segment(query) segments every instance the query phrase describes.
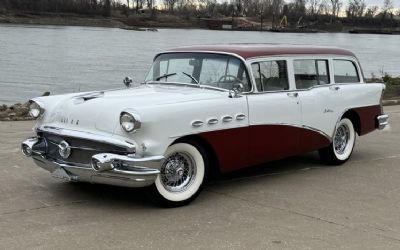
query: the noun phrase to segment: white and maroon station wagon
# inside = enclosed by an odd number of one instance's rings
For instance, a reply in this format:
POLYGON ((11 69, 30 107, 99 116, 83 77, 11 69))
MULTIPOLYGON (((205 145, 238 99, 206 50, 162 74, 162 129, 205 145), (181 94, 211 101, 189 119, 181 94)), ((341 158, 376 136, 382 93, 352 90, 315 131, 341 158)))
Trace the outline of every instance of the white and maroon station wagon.
POLYGON ((183 47, 160 53, 155 56, 153 64, 144 82, 136 86, 131 86, 132 79, 126 78, 124 89, 40 97, 31 100, 31 115, 38 119, 34 130, 37 135, 22 142, 22 152, 27 156, 31 156, 36 164, 51 172, 53 176, 68 180, 133 187, 146 187, 153 200, 164 206, 177 206, 187 204, 197 196, 210 173, 216 171, 223 173, 311 151, 318 150, 322 160, 329 164, 344 164, 352 154, 357 134, 364 135, 376 129, 383 129, 388 122, 388 116, 383 114, 381 102, 384 89, 384 84, 366 84, 359 62, 353 53, 347 50, 332 47, 268 45, 264 44, 230 44, 183 47))

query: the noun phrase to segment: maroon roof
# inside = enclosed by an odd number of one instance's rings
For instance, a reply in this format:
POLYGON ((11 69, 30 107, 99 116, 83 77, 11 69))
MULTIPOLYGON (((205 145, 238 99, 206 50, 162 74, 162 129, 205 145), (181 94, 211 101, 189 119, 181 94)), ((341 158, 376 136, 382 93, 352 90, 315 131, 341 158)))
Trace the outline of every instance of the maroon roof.
POLYGON ((221 44, 217 45, 200 45, 181 47, 172 49, 167 52, 189 52, 193 51, 200 52, 211 52, 232 53, 240 56, 246 59, 257 57, 266 56, 289 55, 316 54, 341 55, 345 56, 349 56, 356 57, 353 53, 347 50, 335 47, 318 46, 300 45, 289 45, 267 44, 221 44))

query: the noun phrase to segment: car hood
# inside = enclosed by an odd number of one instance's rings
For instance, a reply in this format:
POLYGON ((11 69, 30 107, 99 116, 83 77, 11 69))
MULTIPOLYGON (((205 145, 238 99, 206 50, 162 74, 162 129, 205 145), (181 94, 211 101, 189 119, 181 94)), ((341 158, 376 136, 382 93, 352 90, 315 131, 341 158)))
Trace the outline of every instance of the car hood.
POLYGON ((36 99, 45 104, 46 112, 42 124, 77 130, 85 130, 92 131, 95 129, 109 133, 113 133, 119 124, 119 116, 121 112, 128 109, 138 112, 144 121, 146 118, 146 113, 156 109, 160 112, 172 105, 188 102, 193 102, 218 98, 228 98, 228 93, 223 91, 213 90, 187 86, 165 85, 140 85, 142 86, 126 89, 91 92, 61 96, 52 96, 52 103, 47 103, 46 97, 36 99), (50 105, 52 110, 47 109, 50 105))

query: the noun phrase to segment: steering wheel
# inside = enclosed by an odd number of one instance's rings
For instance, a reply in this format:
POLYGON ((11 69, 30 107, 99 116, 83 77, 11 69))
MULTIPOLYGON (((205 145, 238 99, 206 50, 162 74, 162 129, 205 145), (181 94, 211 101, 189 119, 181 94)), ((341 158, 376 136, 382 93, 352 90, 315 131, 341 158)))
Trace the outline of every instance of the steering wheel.
POLYGON ((232 78, 237 82, 244 84, 240 79, 233 75, 225 75, 221 76, 218 80, 218 82, 225 82, 227 79, 232 78))

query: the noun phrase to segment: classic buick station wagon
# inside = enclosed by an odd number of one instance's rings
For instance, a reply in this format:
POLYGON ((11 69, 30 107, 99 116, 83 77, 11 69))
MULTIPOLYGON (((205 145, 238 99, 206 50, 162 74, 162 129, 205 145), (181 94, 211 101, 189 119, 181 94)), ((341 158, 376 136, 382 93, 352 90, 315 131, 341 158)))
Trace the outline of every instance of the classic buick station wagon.
POLYGON ((230 44, 184 47, 171 50, 156 55, 152 66, 144 82, 137 86, 131 86, 132 79, 125 78, 125 89, 32 98, 30 113, 37 121, 35 128, 36 136, 26 140, 21 144, 24 155, 32 157, 37 165, 51 172, 53 176, 71 181, 77 181, 134 187, 146 187, 153 200, 164 206, 180 206, 188 203, 197 197, 205 181, 211 172, 225 173, 242 168, 318 149, 321 160, 329 164, 344 164, 352 154, 357 134, 364 135, 376 129, 383 129, 388 123, 388 116, 383 113, 381 103, 384 88, 384 84, 366 84, 358 61, 353 53, 343 49, 331 47, 270 45, 262 44, 230 44))

